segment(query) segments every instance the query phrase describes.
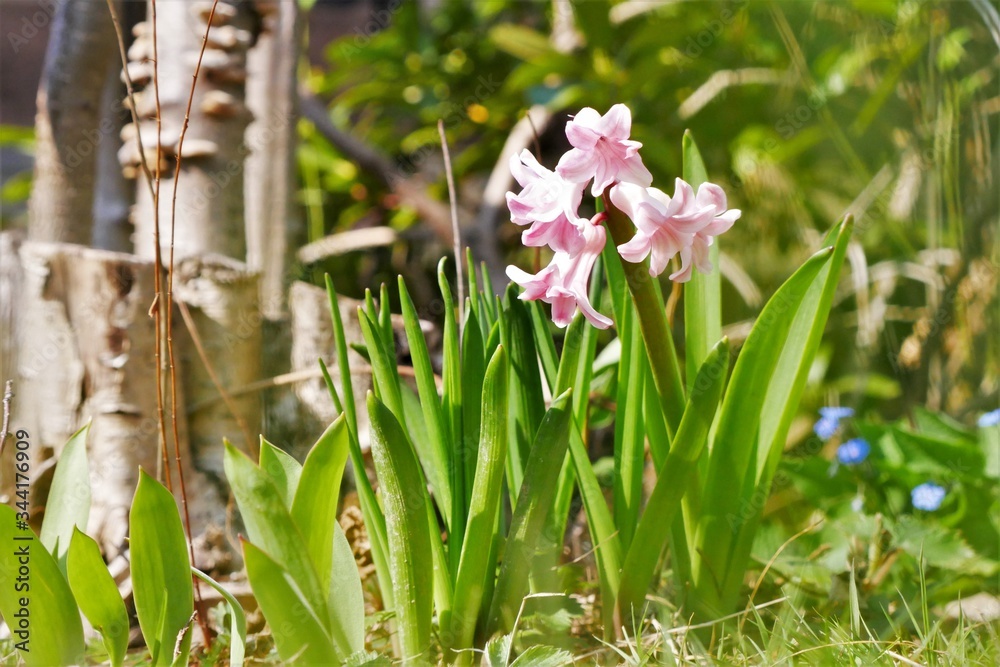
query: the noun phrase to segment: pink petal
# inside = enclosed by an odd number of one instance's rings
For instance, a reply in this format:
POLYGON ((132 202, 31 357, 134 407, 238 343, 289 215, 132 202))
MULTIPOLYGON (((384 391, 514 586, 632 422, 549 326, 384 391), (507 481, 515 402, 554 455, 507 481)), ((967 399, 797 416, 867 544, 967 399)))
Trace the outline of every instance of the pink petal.
POLYGON ((600 133, 609 138, 619 140, 624 140, 628 139, 631 128, 631 113, 628 107, 623 104, 615 104, 609 110, 599 121, 597 128, 600 133))
POLYGON ((696 201, 700 207, 713 207, 717 215, 725 211, 727 207, 727 198, 725 193, 721 187, 712 183, 704 183, 699 186, 696 201))
POLYGON ((585 182, 591 178, 593 174, 593 163, 590 154, 578 148, 573 148, 562 156, 559 161, 556 168, 556 172, 565 179, 572 182, 577 183, 585 182))
POLYGON ((640 231, 629 241, 624 244, 617 246, 618 253, 627 261, 633 263, 640 263, 649 255, 651 248, 651 238, 640 231))

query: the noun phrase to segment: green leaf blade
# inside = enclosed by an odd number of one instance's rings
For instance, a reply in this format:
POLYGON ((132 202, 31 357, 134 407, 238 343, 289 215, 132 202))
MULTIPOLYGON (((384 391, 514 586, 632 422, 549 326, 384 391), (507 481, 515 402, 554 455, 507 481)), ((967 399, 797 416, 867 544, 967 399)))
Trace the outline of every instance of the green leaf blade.
POLYGON ((86 447, 91 424, 89 422, 69 438, 59 457, 52 480, 39 539, 59 563, 61 570, 65 571, 65 560, 75 528, 86 531, 91 502, 91 490, 89 476, 89 465, 86 447))
POLYGON ((0 503, 0 540, 4 546, 0 551, 0 570, 6 577, 0 588, 0 610, 10 629, 14 647, 25 664, 43 666, 58 664, 82 664, 84 660, 84 637, 78 609, 69 586, 53 556, 30 530, 17 530, 17 515, 11 507, 0 503), (28 565, 20 559, 26 556, 29 561, 28 565), (20 571, 22 567, 28 568, 27 574, 20 571), (27 605, 21 604, 25 600, 29 601, 27 605))
POLYGON ((434 566, 427 513, 429 501, 416 459, 401 426, 392 413, 373 393, 369 392, 367 400, 372 427, 372 452, 384 502, 391 574, 404 661, 422 659, 429 647, 433 591, 432 579, 434 566))
POLYGON ((186 631, 193 613, 193 589, 190 571, 191 566, 184 532, 176 503, 171 493, 144 471, 140 471, 140 477, 130 513, 130 552, 134 602, 141 629, 152 656, 152 665, 174 663, 173 654, 179 635, 186 631))
POLYGON ((129 621, 124 602, 105 564, 96 541, 77 529, 71 539, 67 556, 67 573, 69 585, 80 609, 89 622, 101 635, 112 666, 117 667, 123 664, 128 645, 129 621))

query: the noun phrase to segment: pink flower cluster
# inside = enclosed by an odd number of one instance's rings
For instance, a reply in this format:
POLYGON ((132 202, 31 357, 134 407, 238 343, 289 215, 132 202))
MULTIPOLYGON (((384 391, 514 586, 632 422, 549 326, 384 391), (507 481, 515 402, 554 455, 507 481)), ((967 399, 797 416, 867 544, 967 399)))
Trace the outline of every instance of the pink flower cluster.
POLYGON ((595 262, 606 243, 603 212, 590 219, 579 217, 578 210, 588 183, 593 180, 590 192, 624 213, 637 226, 634 238, 616 248, 624 260, 638 264, 650 256, 650 275, 660 275, 674 256, 680 256, 680 268, 668 277, 681 283, 691 278, 693 267, 704 273, 713 270, 708 253, 714 237, 727 231, 740 216, 740 210, 727 210, 727 198, 721 187, 707 182, 696 191, 682 179, 676 179, 673 199, 652 185, 652 176, 637 153, 642 144, 629 139, 632 117, 626 105, 616 104, 603 116, 591 108, 584 108, 566 125, 566 135, 573 148, 561 157, 554 172, 545 168, 526 150, 510 159, 511 172, 522 188, 520 194, 506 193, 513 223, 527 227, 521 238, 526 247, 549 247, 554 253, 551 263, 534 276, 512 265, 507 268, 507 276, 524 289, 520 299, 541 300, 552 305, 552 319, 558 327, 568 326, 578 308, 595 327, 608 328, 613 322, 597 311, 589 301, 587 284, 595 262))

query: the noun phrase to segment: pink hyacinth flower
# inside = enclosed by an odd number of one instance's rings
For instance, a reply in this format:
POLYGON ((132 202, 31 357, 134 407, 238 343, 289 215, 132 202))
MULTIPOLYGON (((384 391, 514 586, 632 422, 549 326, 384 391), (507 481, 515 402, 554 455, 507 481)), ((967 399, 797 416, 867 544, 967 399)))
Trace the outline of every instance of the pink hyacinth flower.
POLYGON ((643 164, 638 152, 642 144, 629 139, 631 127, 631 113, 624 104, 616 104, 602 117, 595 109, 587 107, 581 110, 566 126, 566 135, 573 148, 560 159, 556 172, 569 181, 584 183, 593 177, 592 196, 599 197, 607 187, 616 182, 625 182, 645 186, 652 185, 652 175, 643 164))
POLYGON ((727 210, 727 196, 720 186, 710 183, 702 183, 695 197, 690 185, 678 179, 678 190, 683 185, 685 203, 683 215, 678 216, 677 224, 697 227, 690 248, 681 252, 682 266, 687 266, 686 272, 682 269, 678 278, 670 277, 681 282, 690 280, 692 263, 701 273, 710 273, 713 269, 708 249, 713 245, 715 237, 728 231, 741 216, 741 211, 737 209, 727 210))
POLYGON ((510 160, 511 173, 523 189, 518 195, 508 191, 506 197, 513 223, 530 227, 522 233, 522 241, 525 246, 533 247, 550 246, 554 251, 578 252, 583 248, 584 240, 581 228, 587 221, 578 217, 577 211, 582 199, 584 184, 570 182, 539 164, 530 151, 524 150, 518 155, 512 156, 510 160))
POLYGON ((675 255, 680 256, 681 268, 669 276, 672 281, 685 282, 690 279, 694 267, 705 273, 712 271, 708 250, 715 236, 728 230, 740 215, 739 210, 725 211, 726 197, 719 186, 707 183, 701 186, 696 197, 690 185, 678 178, 675 183, 675 193, 672 199, 656 188, 645 188, 622 182, 611 189, 611 202, 630 218, 637 227, 637 232, 633 239, 617 248, 624 259, 637 264, 650 256, 650 275, 655 276, 661 274, 675 255))
POLYGON ((524 289, 519 298, 523 300, 541 300, 552 305, 552 321, 561 328, 566 327, 579 309, 595 327, 606 329, 613 323, 610 319, 597 311, 589 301, 588 283, 595 262, 605 245, 606 231, 601 225, 586 221, 581 231, 585 241, 583 248, 578 253, 572 253, 557 251, 549 265, 536 274, 532 275, 514 266, 508 266, 506 272, 509 278, 524 289))

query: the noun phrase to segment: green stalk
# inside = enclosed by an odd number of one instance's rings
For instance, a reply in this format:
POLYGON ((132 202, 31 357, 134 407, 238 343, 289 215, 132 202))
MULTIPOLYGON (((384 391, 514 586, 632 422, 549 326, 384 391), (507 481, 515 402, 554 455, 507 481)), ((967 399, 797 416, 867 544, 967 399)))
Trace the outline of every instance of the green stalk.
MULTIPOLYGON (((648 259, 637 265, 620 258, 627 283, 635 304, 642 334, 648 354, 654 380, 671 437, 677 431, 685 406, 685 397, 679 364, 671 333, 667 322, 664 304, 656 292, 654 278, 650 277, 648 259)), ((626 215, 611 204, 609 197, 605 194, 604 203, 607 215, 606 223, 614 244, 618 246, 631 240, 634 227, 626 215)))

